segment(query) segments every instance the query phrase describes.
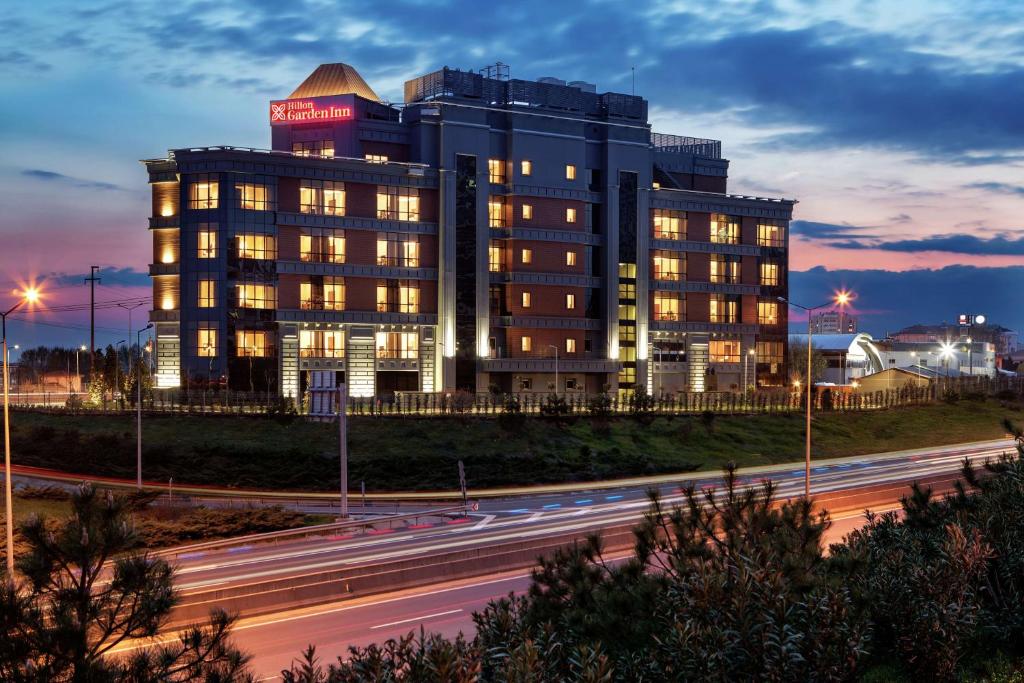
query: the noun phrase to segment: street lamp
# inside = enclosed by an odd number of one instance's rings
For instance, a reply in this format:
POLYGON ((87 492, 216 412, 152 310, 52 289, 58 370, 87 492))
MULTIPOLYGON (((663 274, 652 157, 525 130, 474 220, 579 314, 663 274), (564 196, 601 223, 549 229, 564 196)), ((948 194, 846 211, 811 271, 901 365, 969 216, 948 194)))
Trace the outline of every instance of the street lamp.
POLYGON ((115 351, 115 384, 112 391, 112 400, 115 404, 115 411, 117 408, 117 395, 120 385, 120 377, 119 368, 120 364, 119 359, 119 353, 118 349, 122 344, 126 344, 128 340, 120 340, 114 345, 115 351))
POLYGON ((82 345, 76 349, 76 375, 78 383, 79 389, 79 393, 81 390, 81 378, 79 358, 79 353, 87 350, 86 345, 82 345))
MULTIPOLYGON (((142 414, 141 365, 141 361, 139 365, 136 369, 137 399, 137 489, 141 491, 142 487, 142 414)), ((140 337, 142 333, 152 328, 154 324, 150 323, 145 327, 136 332, 137 342, 137 346, 141 349, 140 337)))
POLYGON ((652 350, 657 354, 657 363, 655 375, 657 393, 660 397, 662 393, 661 389, 662 385, 661 375, 664 371, 662 364, 662 348, 652 346, 652 350))
POLYGON ((549 345, 549 349, 550 348, 554 349, 555 353, 555 363, 554 367, 555 371, 555 395, 558 395, 559 382, 558 361, 558 354, 559 354, 557 345, 549 345))
MULTIPOLYGON (((750 358, 756 354, 755 348, 749 348, 744 359, 744 374, 745 394, 749 396, 751 384, 748 371, 750 358)), ((756 361, 755 363, 755 375, 756 373, 756 361)))
POLYGON ((11 462, 9 407, 9 380, 8 353, 6 331, 6 317, 26 303, 31 304, 37 302, 39 298, 39 292, 34 288, 28 288, 22 294, 22 298, 9 309, 0 315, 2 331, 3 371, 3 399, 5 466, 4 472, 5 486, 6 553, 6 563, 8 580, 13 581, 14 574, 13 515, 12 477, 11 462))
MULTIPOLYGON (((805 438, 805 497, 810 499, 811 445, 811 428, 812 394, 813 383, 812 376, 812 334, 811 315, 813 311, 835 305, 842 307, 848 304, 853 298, 852 294, 844 290, 836 293, 832 301, 817 306, 807 307, 793 302, 781 296, 777 297, 779 301, 803 310, 808 313, 807 364, 807 370, 805 378, 806 386, 806 415, 805 438)), ((795 379, 794 386, 799 390, 800 384, 795 379)))

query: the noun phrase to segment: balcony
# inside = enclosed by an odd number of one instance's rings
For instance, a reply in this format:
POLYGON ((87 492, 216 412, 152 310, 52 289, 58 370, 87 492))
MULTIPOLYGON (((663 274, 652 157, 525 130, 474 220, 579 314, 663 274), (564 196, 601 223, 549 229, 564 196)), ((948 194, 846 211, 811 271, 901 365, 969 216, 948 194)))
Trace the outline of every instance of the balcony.
MULTIPOLYGON (((556 364, 554 352, 550 350, 546 353, 518 353, 512 356, 501 357, 497 356, 479 359, 480 369, 486 372, 533 372, 554 373, 556 364)), ((622 362, 590 352, 575 353, 566 355, 560 351, 557 363, 558 372, 607 373, 619 372, 622 362)))

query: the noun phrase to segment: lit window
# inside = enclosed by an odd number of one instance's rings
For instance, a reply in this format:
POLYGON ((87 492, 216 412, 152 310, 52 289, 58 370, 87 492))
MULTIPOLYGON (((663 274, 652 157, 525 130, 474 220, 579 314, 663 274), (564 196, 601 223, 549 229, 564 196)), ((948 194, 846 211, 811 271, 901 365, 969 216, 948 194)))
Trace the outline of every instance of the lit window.
POLYGON ((522 308, 530 308, 532 303, 532 296, 531 292, 522 292, 521 296, 522 304, 522 308))
POLYGON ((346 292, 344 278, 326 276, 317 282, 309 281, 300 283, 300 308, 306 310, 316 310, 341 311, 345 309, 345 296, 346 292))
POLYGON ((734 323, 738 322, 738 297, 730 296, 719 294, 715 294, 710 296, 710 322, 717 323, 734 323))
POLYGON ((218 182, 212 174, 197 174, 191 183, 189 191, 189 209, 214 209, 218 208, 219 186, 218 182))
POLYGON ((736 284, 740 282, 741 262, 738 256, 716 254, 711 256, 710 265, 710 282, 715 283, 736 284))
POLYGON ((366 160, 372 163, 385 163, 389 161, 389 157, 387 155, 373 154, 366 154, 365 157, 366 160))
POLYGON ((200 326, 197 331, 197 355, 201 357, 217 357, 217 329, 210 326, 200 326))
POLYGON ((636 263, 619 263, 618 270, 618 274, 619 278, 629 278, 631 279, 636 278, 636 263))
POLYGON ((566 294, 566 308, 570 310, 575 309, 575 294, 566 294))
POLYGON ((505 197, 492 197, 488 202, 489 227, 501 228, 506 226, 505 211, 505 197))
POLYGON ((758 324, 763 325, 777 325, 779 321, 778 312, 778 303, 775 301, 758 301, 758 324))
POLYGON ((503 269, 503 251, 499 243, 493 240, 489 243, 488 252, 489 272, 501 272, 503 269))
POLYGON ((741 345, 739 340, 711 340, 709 343, 709 360, 713 363, 739 363, 741 356, 741 345))
POLYGON ((273 347, 270 335, 267 331, 259 330, 238 330, 236 333, 236 352, 238 357, 269 357, 273 355, 273 347))
POLYGON ((495 184, 503 184, 506 182, 505 165, 505 161, 498 159, 489 159, 488 162, 489 182, 495 184))
POLYGON ((652 260, 653 276, 655 280, 672 281, 678 281, 682 278, 683 272, 681 252, 670 251, 666 250, 654 250, 652 260))
POLYGON ((240 234, 236 235, 236 254, 238 258, 245 259, 257 259, 268 260, 276 259, 276 241, 273 236, 261 234, 251 234, 240 234))
POLYGON ((576 166, 571 164, 567 164, 565 168, 565 176, 567 180, 576 180, 576 166))
POLYGON ((757 363, 762 364, 772 364, 770 372, 774 374, 782 364, 784 356, 783 349, 783 342, 775 341, 770 342, 758 341, 756 344, 756 353, 757 363))
POLYGON ((779 274, 780 268, 778 263, 769 261, 765 261, 760 264, 760 284, 766 286, 775 286, 779 285, 779 274))
POLYGON ((202 279, 198 281, 198 301, 197 303, 199 308, 213 308, 216 304, 216 281, 211 279, 202 279))
POLYGON ((529 336, 522 336, 521 339, 521 351, 527 353, 532 351, 532 338, 529 336))
POLYGON ((302 329, 299 334, 299 356, 304 357, 327 358, 344 358, 345 342, 345 336, 343 331, 337 330, 312 330, 302 329))
POLYGON ((532 220, 533 216, 533 206, 529 204, 523 204, 521 208, 521 214, 523 220, 532 220))
POLYGON ((394 186, 377 186, 377 215, 379 219, 412 221, 418 221, 420 213, 420 200, 418 188, 394 186))
POLYGON ((420 293, 418 281, 412 280, 378 280, 376 289, 377 297, 377 312, 393 312, 411 314, 419 313, 420 307, 420 293))
POLYGON ((333 157, 335 152, 333 140, 321 140, 317 141, 293 142, 293 153, 297 156, 316 156, 333 157))
POLYGON ((419 337, 417 332, 378 332, 376 335, 377 357, 388 359, 418 359, 418 347, 419 337))
POLYGON ((268 188, 265 184, 249 183, 235 183, 235 189, 239 208, 243 209, 264 211, 273 208, 268 188))
POLYGON ((339 230, 312 228, 304 229, 300 237, 300 260, 308 262, 344 263, 346 254, 346 241, 344 231, 339 230))
POLYGON ((521 175, 526 176, 532 176, 532 161, 528 160, 521 160, 521 175))
POLYGON ((276 309, 276 288, 272 285, 257 283, 240 283, 236 285, 237 306, 241 308, 268 309, 276 309))
POLYGON ((526 248, 521 249, 521 259, 523 264, 532 264, 532 249, 526 248))
POLYGON ((201 230, 198 233, 198 258, 202 259, 215 258, 217 255, 217 234, 215 230, 201 230))
POLYGON ((345 215, 346 197, 344 182, 329 181, 303 180, 300 185, 300 197, 299 208, 301 213, 312 214, 335 215, 341 216, 345 215))
POLYGON ((759 246, 774 247, 786 247, 786 230, 783 222, 769 219, 758 219, 757 230, 757 242, 759 246))
POLYGON ((576 256, 576 252, 571 250, 566 252, 566 266, 576 266, 577 260, 576 256))
POLYGON ((565 352, 571 354, 576 352, 576 338, 568 338, 564 341, 566 342, 565 347, 565 352))
POLYGON ((712 243, 733 244, 738 244, 740 240, 740 229, 741 221, 740 217, 721 214, 711 214, 711 227, 710 240, 712 243))
POLYGON ((655 291, 654 296, 654 321, 681 321, 681 303, 679 294, 671 292, 659 291, 655 291))
POLYGON ((685 239, 686 227, 686 213, 661 209, 655 209, 652 218, 654 237, 656 239, 661 239, 676 240, 685 239))
POLYGON ((393 233, 378 233, 377 242, 377 265, 417 268, 420 264, 419 236, 413 234, 393 233))
POLYGON ((566 208, 566 223, 575 223, 577 216, 577 210, 574 208, 566 208))

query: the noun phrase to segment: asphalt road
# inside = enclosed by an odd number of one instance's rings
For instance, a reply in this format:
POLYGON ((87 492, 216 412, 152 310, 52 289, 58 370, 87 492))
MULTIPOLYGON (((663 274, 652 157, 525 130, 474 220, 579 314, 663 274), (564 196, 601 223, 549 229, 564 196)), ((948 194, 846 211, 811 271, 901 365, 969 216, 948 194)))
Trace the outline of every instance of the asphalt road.
MULTIPOLYGON (((272 546, 243 546, 224 551, 198 553, 178 557, 178 586, 185 592, 295 575, 321 569, 365 565, 447 549, 466 548, 637 521, 647 507, 647 485, 635 484, 618 488, 536 493, 507 498, 482 499, 480 511, 469 517, 431 525, 418 525, 362 535, 295 541, 272 546)), ((235 629, 238 644, 255 655, 254 667, 262 676, 273 677, 310 643, 316 644, 323 661, 333 661, 351 645, 364 645, 424 628, 447 635, 472 631, 472 613, 493 599, 528 588, 528 572, 517 571, 292 610, 242 620, 235 629)), ((812 471, 812 494, 828 498, 833 520, 828 539, 835 542, 862 522, 864 509, 893 509, 912 481, 925 481, 939 490, 949 489, 965 458, 981 461, 1011 450, 1014 442, 1004 440, 819 462, 812 471)), ((793 465, 742 476, 747 484, 769 477, 777 484, 780 498, 803 495, 803 469, 793 465)), ((666 502, 680 500, 680 487, 693 480, 699 487, 719 484, 720 474, 682 475, 677 482, 660 482, 656 487, 666 502)))

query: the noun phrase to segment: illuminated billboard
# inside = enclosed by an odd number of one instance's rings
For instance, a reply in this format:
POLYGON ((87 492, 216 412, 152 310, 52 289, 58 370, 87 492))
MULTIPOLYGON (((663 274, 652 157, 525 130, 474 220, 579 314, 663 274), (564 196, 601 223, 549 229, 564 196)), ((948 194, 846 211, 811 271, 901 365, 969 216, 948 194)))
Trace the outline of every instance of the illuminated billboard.
POLYGON ((351 120, 354 112, 352 96, 342 96, 320 97, 282 100, 270 102, 270 125, 290 125, 306 123, 326 123, 351 120))

